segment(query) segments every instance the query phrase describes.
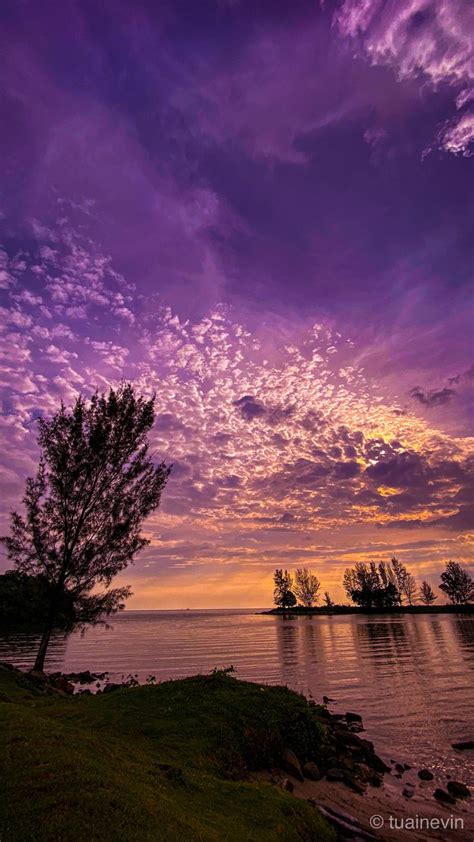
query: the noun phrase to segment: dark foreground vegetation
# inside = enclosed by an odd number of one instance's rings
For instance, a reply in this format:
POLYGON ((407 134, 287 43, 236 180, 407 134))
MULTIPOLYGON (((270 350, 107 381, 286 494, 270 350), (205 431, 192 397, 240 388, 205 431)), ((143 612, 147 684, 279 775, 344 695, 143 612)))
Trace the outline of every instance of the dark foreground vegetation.
MULTIPOLYGON (((40 576, 32 576, 12 570, 0 575, 0 630, 7 633, 12 630, 41 631, 46 623, 51 595, 50 585, 46 577, 40 576)), ((60 629, 67 629, 73 626, 76 619, 74 607, 64 594, 61 606, 59 604, 56 622, 56 627, 60 629)))
POLYGON ((283 841, 312 840, 331 842, 335 836, 315 807, 293 796, 281 787, 251 779, 251 772, 281 766, 287 748, 295 752, 301 761, 324 761, 328 750, 323 708, 310 705, 304 698, 284 688, 264 686, 237 681, 223 673, 148 686, 124 688, 107 693, 67 695, 52 687, 44 677, 21 673, 0 665, 0 834, 1 842, 111 840, 227 840, 283 841))

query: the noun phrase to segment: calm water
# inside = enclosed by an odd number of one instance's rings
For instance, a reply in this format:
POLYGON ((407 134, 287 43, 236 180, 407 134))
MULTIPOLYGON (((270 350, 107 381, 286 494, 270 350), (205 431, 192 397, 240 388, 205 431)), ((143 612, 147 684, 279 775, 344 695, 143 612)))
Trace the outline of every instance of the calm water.
MULTIPOLYGON (((474 739, 474 617, 446 615, 428 615, 393 617, 302 617, 287 619, 243 610, 221 611, 127 612, 111 620, 111 628, 91 628, 82 633, 55 637, 45 669, 109 671, 112 679, 136 672, 143 681, 148 673, 156 676, 157 680, 180 677, 232 665, 237 669, 237 677, 264 682, 286 684, 320 702, 324 694, 335 700, 330 706, 335 711, 353 710, 362 714, 368 735, 385 758, 404 761, 418 767, 425 765, 474 785, 474 752, 454 752, 450 743, 462 739, 474 739)), ((26 636, 0 641, 0 660, 8 660, 21 667, 31 667, 35 640, 26 636)))

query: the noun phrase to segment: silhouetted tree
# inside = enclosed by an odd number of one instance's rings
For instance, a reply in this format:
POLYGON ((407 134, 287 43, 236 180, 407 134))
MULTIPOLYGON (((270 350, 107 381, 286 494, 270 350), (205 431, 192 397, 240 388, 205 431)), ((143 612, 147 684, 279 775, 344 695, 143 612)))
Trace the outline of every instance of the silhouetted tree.
POLYGON ((399 604, 402 604, 402 597, 405 593, 406 581, 409 574, 407 569, 395 556, 391 560, 391 568, 394 579, 394 583, 398 591, 399 597, 399 604))
POLYGON ((395 575, 394 571, 391 565, 383 561, 378 564, 378 572, 382 583, 385 588, 391 583, 398 591, 398 586, 397 579, 395 575))
POLYGON ((434 593, 432 588, 428 582, 423 581, 420 589, 420 594, 419 594, 421 602, 426 605, 432 605, 438 597, 434 593))
POLYGON ((446 565, 446 569, 441 575, 441 580, 440 589, 445 592, 453 604, 466 604, 474 601, 474 581, 471 575, 458 562, 449 561, 446 565))
POLYGON ((294 594, 305 607, 312 607, 318 600, 318 592, 320 588, 320 580, 306 568, 297 568, 295 574, 294 594))
POLYGON ((51 633, 56 625, 60 608, 66 597, 73 603, 77 622, 92 622, 103 614, 109 614, 121 609, 131 589, 123 587, 99 593, 93 591, 98 584, 109 586, 114 576, 131 562, 138 551, 150 542, 139 534, 144 518, 157 507, 170 470, 164 463, 154 465, 149 455, 147 436, 154 422, 154 400, 137 397, 130 383, 102 395, 96 394, 88 401, 79 396, 70 411, 63 404, 50 420, 40 419, 38 439, 41 455, 37 476, 27 480, 24 501, 26 511, 25 518, 16 512, 11 513, 11 534, 3 539, 9 556, 19 573, 44 576, 50 587, 49 608, 34 668, 42 671, 51 633))
POLYGON ((291 574, 286 570, 276 569, 274 575, 274 601, 277 607, 288 608, 296 605, 296 598, 292 590, 293 584, 291 574))
POLYGON ((404 581, 404 588, 403 593, 406 598, 409 605, 415 604, 417 598, 417 594, 418 590, 415 577, 408 571, 404 581))
POLYGON ((356 604, 364 608, 389 608, 399 604, 399 593, 392 581, 385 584, 385 579, 376 564, 372 562, 368 565, 362 562, 357 562, 354 568, 347 568, 344 574, 343 583, 347 595, 356 604))
POLYGON ((326 591, 323 598, 325 603, 326 607, 330 608, 334 607, 334 603, 328 591, 326 591))

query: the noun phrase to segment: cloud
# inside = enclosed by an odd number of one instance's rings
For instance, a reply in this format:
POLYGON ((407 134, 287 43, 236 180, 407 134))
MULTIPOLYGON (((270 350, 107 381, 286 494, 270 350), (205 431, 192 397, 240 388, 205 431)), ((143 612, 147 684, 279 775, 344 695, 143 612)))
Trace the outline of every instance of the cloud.
POLYGON ((234 406, 238 407, 243 418, 248 421, 252 421, 256 418, 266 415, 267 411, 265 407, 261 404, 251 395, 245 395, 234 402, 234 406))
POLYGON ((459 113, 439 132, 438 145, 445 150, 455 154, 469 155, 474 135, 474 114, 469 109, 474 93, 474 66, 472 54, 472 32, 474 28, 474 12, 471 0, 400 0, 396 3, 386 3, 382 0, 343 0, 334 17, 334 22, 340 34, 358 44, 372 65, 390 65, 400 80, 418 79, 421 84, 427 82, 435 89, 447 87, 453 88, 453 100, 459 113))
POLYGON ((459 154, 469 158, 472 154, 471 146, 474 141, 474 113, 468 113, 457 119, 450 121, 446 127, 440 132, 439 139, 440 145, 446 150, 455 154, 459 154))
POLYGON ((425 406, 430 407, 442 406, 450 402, 457 392, 454 389, 446 387, 428 392, 417 386, 410 391, 410 395, 420 403, 425 406))

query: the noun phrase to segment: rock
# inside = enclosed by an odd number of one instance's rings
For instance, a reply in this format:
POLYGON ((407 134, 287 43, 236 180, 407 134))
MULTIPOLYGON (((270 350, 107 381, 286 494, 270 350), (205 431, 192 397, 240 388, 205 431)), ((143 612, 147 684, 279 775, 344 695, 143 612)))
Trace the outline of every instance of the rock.
POLYGON ((447 789, 450 795, 456 798, 469 798, 471 794, 467 786, 463 783, 456 781, 450 780, 447 785, 447 789))
POLYGON ((322 776, 321 772, 319 768, 316 763, 312 761, 308 761, 303 767, 302 769, 304 777, 314 781, 318 781, 322 776))
POLYGON ((433 795, 435 799, 442 803, 450 805, 454 805, 456 803, 454 798, 447 792, 441 789, 442 788, 438 788, 434 791, 433 795))
POLYGON ((344 780, 345 774, 343 770, 339 768, 329 768, 326 773, 326 777, 328 781, 341 782, 344 780))
POLYGON ((343 781, 345 785, 354 791, 359 794, 364 794, 365 788, 363 784, 355 779, 354 776, 345 772, 343 781))
POLYGON ((34 670, 30 670, 27 674, 30 678, 38 680, 43 681, 46 679, 46 674, 42 671, 34 670))
POLYGON ((283 780, 281 785, 283 789, 287 790, 289 792, 293 792, 294 790, 294 785, 292 781, 287 778, 283 779, 283 780))
POLYGON ((363 750, 362 741, 357 735, 350 731, 337 731, 337 742, 341 745, 350 750, 363 750))
POLYGON ((347 712, 345 716, 346 722, 349 723, 358 723, 362 724, 362 718, 359 714, 351 712, 347 712))
POLYGON ((396 771, 398 772, 400 776, 404 774, 405 770, 404 765, 400 763, 396 763, 395 766, 396 771))
POLYGON ((409 799, 413 797, 414 793, 413 789, 406 787, 405 787, 402 792, 402 794, 405 798, 409 799))
POLYGON ((329 698, 331 697, 323 696, 323 703, 326 705, 332 702, 335 702, 335 699, 329 698))
POLYGON ((466 740, 468 741, 463 741, 457 742, 452 744, 452 748, 462 751, 465 750, 470 750, 474 749, 474 740, 466 740))
POLYGON ((429 781, 433 780, 434 776, 430 771, 424 768, 420 770, 419 769, 418 776, 420 779, 425 781, 429 781))
POLYGON ((318 715, 320 719, 328 720, 328 721, 332 720, 332 715, 326 708, 322 707, 320 707, 318 711, 318 715))
POLYGON ((390 772, 390 769, 380 757, 374 753, 367 756, 367 762, 370 767, 376 771, 383 774, 390 772))
POLYGON ((300 763, 295 753, 290 749, 286 748, 283 753, 282 760, 282 764, 285 771, 302 782, 304 778, 300 763))
POLYGON ((405 771, 407 771, 411 770, 412 766, 406 763, 404 763, 403 766, 405 771))
POLYGON ((50 684, 56 689, 69 695, 72 695, 74 692, 74 685, 69 681, 65 675, 59 674, 57 675, 50 675, 49 680, 50 684))
POLYGON ((357 772, 363 781, 370 784, 371 786, 378 787, 382 786, 382 776, 364 764, 362 764, 357 766, 357 772))

